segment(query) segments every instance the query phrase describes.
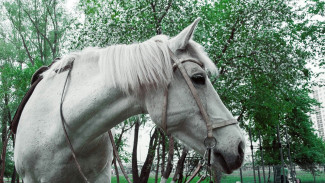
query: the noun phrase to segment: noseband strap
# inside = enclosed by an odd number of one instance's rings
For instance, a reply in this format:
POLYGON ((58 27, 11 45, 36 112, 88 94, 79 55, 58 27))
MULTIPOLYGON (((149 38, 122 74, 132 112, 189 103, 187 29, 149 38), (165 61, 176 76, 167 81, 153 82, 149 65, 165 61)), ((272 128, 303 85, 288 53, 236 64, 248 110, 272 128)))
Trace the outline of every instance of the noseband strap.
MULTIPOLYGON (((227 120, 216 124, 212 124, 210 119, 201 101, 197 90, 193 84, 185 69, 183 65, 183 63, 188 61, 196 63, 202 67, 203 65, 202 63, 195 60, 190 59, 188 60, 184 60, 180 61, 177 57, 171 50, 168 46, 169 53, 171 58, 175 63, 173 65, 173 69, 178 68, 179 69, 187 84, 199 108, 201 114, 203 118, 206 123, 207 129, 207 138, 213 138, 213 132, 212 134, 213 129, 222 127, 238 123, 237 120, 227 120)), ((164 101, 162 119, 162 127, 165 132, 167 132, 167 115, 168 95, 168 86, 164 94, 165 98, 164 101)))
POLYGON ((227 120, 216 123, 212 125, 213 129, 222 127, 234 124, 236 124, 239 122, 235 119, 231 119, 233 120, 227 120))

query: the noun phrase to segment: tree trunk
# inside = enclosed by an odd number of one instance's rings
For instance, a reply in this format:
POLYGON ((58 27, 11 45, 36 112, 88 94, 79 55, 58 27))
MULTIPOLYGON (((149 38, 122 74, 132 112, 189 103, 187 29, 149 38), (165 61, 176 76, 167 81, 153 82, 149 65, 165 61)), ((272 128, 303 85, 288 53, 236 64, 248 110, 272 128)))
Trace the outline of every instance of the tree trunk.
POLYGON ((183 171, 184 167, 185 159, 187 155, 188 151, 186 148, 183 148, 182 154, 177 163, 177 164, 174 176, 173 178, 173 182, 177 182, 175 181, 179 180, 177 181, 181 183, 183 178, 183 171))
POLYGON ((138 139, 140 123, 141 122, 137 121, 135 122, 134 139, 132 155, 132 172, 133 182, 136 183, 140 183, 140 180, 138 172, 137 161, 137 153, 138 139))
POLYGON ((271 166, 269 166, 269 168, 268 181, 266 182, 270 182, 271 170, 271 166))
MULTIPOLYGON (((14 165, 14 169, 11 177, 11 183, 15 183, 16 176, 17 174, 15 166, 14 165)), ((15 147, 15 138, 13 134, 12 135, 13 147, 15 147)))
POLYGON ((149 145, 148 152, 147 156, 142 168, 140 177, 140 181, 141 183, 148 182, 148 180, 150 173, 152 165, 155 155, 155 150, 157 146, 158 142, 158 128, 156 128, 153 134, 150 139, 149 145))
POLYGON ((169 144, 168 159, 166 169, 163 175, 162 176, 161 182, 167 182, 167 178, 168 179, 173 167, 172 160, 173 162, 174 148, 174 140, 172 136, 170 134, 169 137, 169 144))
MULTIPOLYGON (((19 174, 17 174, 16 177, 16 183, 20 183, 19 174)), ((23 181, 22 180, 22 182, 23 182, 23 181)))
POLYGON ((222 176, 222 172, 213 168, 211 168, 211 172, 213 180, 215 183, 220 183, 221 181, 222 176))
POLYGON ((11 177, 11 183, 15 183, 16 177, 16 169, 14 165, 14 169, 11 177))
POLYGON ((2 132, 1 136, 2 144, 2 150, 0 166, 1 168, 0 183, 3 183, 4 174, 5 170, 5 166, 6 150, 7 145, 8 141, 7 136, 7 124, 9 124, 11 116, 10 117, 9 102, 9 98, 8 94, 9 90, 8 84, 6 78, 1 77, 2 84, 4 93, 4 104, 2 110, 2 132))
POLYGON ((166 151, 165 147, 166 143, 166 138, 164 133, 160 130, 161 140, 160 142, 162 146, 162 152, 161 157, 162 155, 161 164, 161 174, 162 176, 165 170, 165 163, 166 151))
POLYGON ((158 167, 156 167, 155 182, 156 183, 158 182, 159 166, 160 160, 160 156, 159 151, 160 147, 158 143, 157 150, 157 165, 156 166, 158 167))

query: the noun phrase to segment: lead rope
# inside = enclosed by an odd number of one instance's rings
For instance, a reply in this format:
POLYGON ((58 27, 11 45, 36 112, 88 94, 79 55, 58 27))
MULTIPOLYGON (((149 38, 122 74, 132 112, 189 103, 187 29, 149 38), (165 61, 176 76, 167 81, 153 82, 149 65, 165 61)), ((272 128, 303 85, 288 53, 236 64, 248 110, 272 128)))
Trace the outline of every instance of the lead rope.
MULTIPOLYGON (((67 84, 68 78, 70 77, 72 68, 73 66, 73 60, 70 64, 71 66, 69 69, 64 85, 61 97, 60 109, 60 113, 61 121, 64 132, 66 139, 67 142, 72 154, 74 160, 79 172, 82 176, 85 182, 88 183, 89 183, 88 179, 86 177, 83 172, 75 154, 75 152, 70 139, 67 132, 65 125, 66 122, 63 115, 63 111, 62 109, 64 98, 65 89, 67 84)), ((109 130, 108 132, 111 142, 113 149, 114 154, 120 166, 121 170, 125 177, 128 182, 128 183, 132 183, 131 182, 129 178, 126 173, 124 168, 119 157, 117 150, 111 131, 109 130)))
POLYGON ((115 144, 113 136, 111 130, 108 131, 108 132, 110 140, 111 140, 111 143, 113 148, 113 152, 119 164, 120 168, 126 179, 128 183, 132 183, 131 182, 127 174, 126 173, 123 165, 118 154, 118 151, 115 144))
POLYGON ((211 149, 213 148, 207 148, 208 154, 208 161, 206 169, 207 173, 209 172, 209 182, 212 183, 213 183, 211 176, 212 178, 211 160, 211 149))
POLYGON ((73 59, 71 63, 70 62, 71 67, 69 69, 64 85, 63 90, 61 96, 60 110, 60 114, 62 126, 66 139, 67 142, 76 165, 79 172, 83 178, 86 183, 90 183, 84 174, 78 161, 73 147, 70 139, 67 132, 65 125, 66 122, 64 118, 63 113, 62 106, 63 108, 64 95, 68 79, 70 77, 73 65, 73 61, 74 61, 73 59))

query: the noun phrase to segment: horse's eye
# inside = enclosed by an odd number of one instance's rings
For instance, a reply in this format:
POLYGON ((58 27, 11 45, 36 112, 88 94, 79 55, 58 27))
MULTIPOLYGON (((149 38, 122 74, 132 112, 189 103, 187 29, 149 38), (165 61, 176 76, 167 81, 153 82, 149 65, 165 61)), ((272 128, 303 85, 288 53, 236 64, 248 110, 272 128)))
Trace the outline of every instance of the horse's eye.
POLYGON ((195 75, 191 76, 191 80, 196 84, 203 85, 205 84, 205 79, 206 79, 204 75, 202 74, 193 74, 195 75))

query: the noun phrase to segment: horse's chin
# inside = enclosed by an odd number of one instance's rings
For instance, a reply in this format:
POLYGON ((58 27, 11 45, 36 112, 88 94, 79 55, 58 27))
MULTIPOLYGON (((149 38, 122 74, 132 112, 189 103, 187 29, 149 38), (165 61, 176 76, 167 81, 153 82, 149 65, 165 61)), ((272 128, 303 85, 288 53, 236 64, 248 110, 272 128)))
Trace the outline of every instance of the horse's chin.
POLYGON ((235 164, 229 165, 226 160, 221 154, 215 153, 212 158, 212 163, 211 163, 214 168, 219 171, 221 171, 227 174, 230 174, 235 170, 241 167, 242 163, 242 162, 237 163, 239 164, 235 164))

